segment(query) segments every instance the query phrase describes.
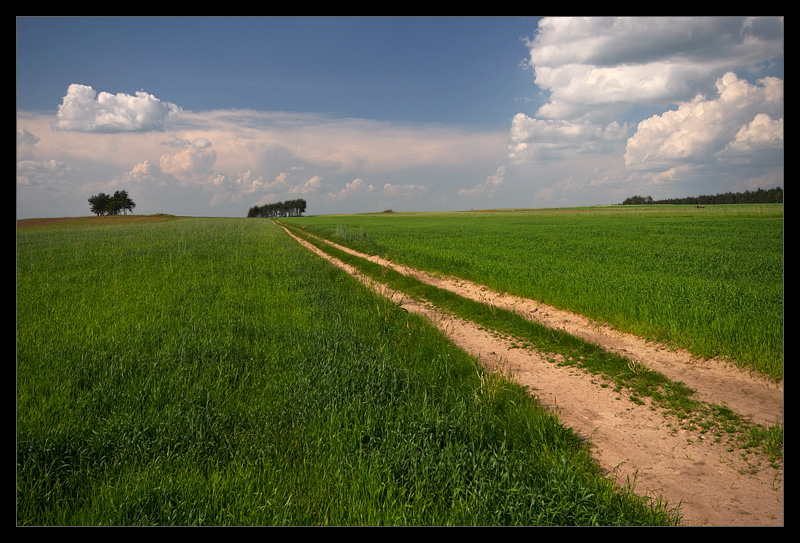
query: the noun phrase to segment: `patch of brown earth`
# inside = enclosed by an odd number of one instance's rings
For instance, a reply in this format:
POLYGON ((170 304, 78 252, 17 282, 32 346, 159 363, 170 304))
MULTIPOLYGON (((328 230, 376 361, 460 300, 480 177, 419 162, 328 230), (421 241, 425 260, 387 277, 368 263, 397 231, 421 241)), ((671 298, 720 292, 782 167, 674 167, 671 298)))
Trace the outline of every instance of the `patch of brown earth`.
MULTIPOLYGON (((431 305, 412 300, 362 276, 358 271, 295 237, 302 244, 402 305, 406 310, 426 316, 457 345, 477 357, 488 367, 508 374, 527 387, 545 407, 557 412, 561 421, 587 439, 599 464, 621 484, 632 484, 638 494, 679 506, 683 524, 697 526, 783 526, 783 470, 749 460, 723 444, 668 424, 663 415, 645 405, 636 404, 580 370, 551 363, 540 353, 515 347, 511 341, 481 329, 472 323, 442 313, 431 305)), ((511 309, 553 328, 559 328, 618 353, 695 389, 699 399, 726 406, 757 423, 772 424, 783 421, 783 384, 770 383, 718 361, 697 359, 687 353, 668 349, 593 323, 587 319, 536 302, 498 293, 460 279, 436 277, 337 245, 340 249, 377 262, 439 287, 448 289, 472 299, 511 309)))

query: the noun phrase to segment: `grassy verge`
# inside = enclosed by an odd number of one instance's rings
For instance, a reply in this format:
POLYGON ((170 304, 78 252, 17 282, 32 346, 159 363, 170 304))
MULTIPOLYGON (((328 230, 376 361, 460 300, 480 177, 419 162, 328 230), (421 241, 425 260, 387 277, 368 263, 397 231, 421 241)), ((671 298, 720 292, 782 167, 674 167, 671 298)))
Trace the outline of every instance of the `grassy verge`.
POLYGON ((56 225, 17 231, 17 525, 662 525, 676 522, 676 512, 640 498, 601 477, 582 443, 515 384, 481 371, 478 362, 454 347, 424 320, 403 312, 333 266, 309 254, 270 222, 248 219, 184 219, 132 224, 97 224, 90 229, 56 225))

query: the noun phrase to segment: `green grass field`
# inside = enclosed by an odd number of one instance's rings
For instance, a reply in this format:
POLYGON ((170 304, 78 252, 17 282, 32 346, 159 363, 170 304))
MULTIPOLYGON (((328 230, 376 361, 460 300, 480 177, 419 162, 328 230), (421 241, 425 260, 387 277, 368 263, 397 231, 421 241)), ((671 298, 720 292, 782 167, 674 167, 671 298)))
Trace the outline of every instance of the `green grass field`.
MULTIPOLYGON (((498 376, 483 373, 477 361, 451 345, 432 325, 379 297, 335 267, 310 254, 269 221, 260 219, 135 218, 112 217, 17 228, 17 525, 659 525, 675 523, 674 513, 633 495, 599 476, 589 455, 574 434, 538 406, 526 391, 498 376)), ((390 221, 377 229, 368 223, 347 225, 376 250, 392 250, 390 221)), ((436 225, 421 232, 441 232, 441 248, 451 244, 458 228, 436 225)), ((465 258, 452 248, 444 263, 465 258)), ((328 224, 332 230, 345 221, 339 217, 328 224)), ((471 221, 462 224, 468 239, 471 221)), ((432 237, 419 250, 433 246, 432 237)))
POLYGON ((725 358, 777 380, 783 379, 783 205, 710 205, 700 210, 690 206, 621 206, 579 209, 444 213, 394 213, 294 218, 284 221, 347 246, 421 269, 466 278, 496 290, 530 298, 579 313, 637 335, 685 348, 700 356, 725 358))

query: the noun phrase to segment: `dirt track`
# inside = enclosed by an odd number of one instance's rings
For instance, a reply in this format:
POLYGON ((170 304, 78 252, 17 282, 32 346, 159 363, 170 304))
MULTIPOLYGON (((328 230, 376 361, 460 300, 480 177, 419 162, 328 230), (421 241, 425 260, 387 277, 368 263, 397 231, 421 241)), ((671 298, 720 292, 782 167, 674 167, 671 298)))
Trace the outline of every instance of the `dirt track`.
MULTIPOLYGON (((619 483, 632 482, 638 494, 662 499, 672 505, 680 504, 683 524, 697 526, 783 526, 783 468, 776 469, 763 463, 756 465, 728 447, 666 425, 664 416, 644 405, 635 404, 607 387, 600 387, 594 378, 578 370, 549 362, 540 354, 530 350, 513 348, 510 342, 488 333, 471 323, 445 315, 430 305, 411 300, 365 278, 356 270, 292 235, 301 244, 379 290, 408 310, 428 317, 457 345, 479 358, 488 367, 506 372, 531 390, 545 406, 557 412, 563 423, 573 428, 590 441, 595 458, 619 483)), ((604 326, 594 324, 584 318, 536 302, 498 293, 460 279, 435 277, 333 244, 340 249, 391 267, 402 273, 469 298, 510 309, 553 328, 558 328, 620 354, 693 388, 698 399, 725 406, 757 423, 768 424, 783 423, 783 385, 767 382, 716 360, 699 360, 684 352, 666 349, 604 326)))

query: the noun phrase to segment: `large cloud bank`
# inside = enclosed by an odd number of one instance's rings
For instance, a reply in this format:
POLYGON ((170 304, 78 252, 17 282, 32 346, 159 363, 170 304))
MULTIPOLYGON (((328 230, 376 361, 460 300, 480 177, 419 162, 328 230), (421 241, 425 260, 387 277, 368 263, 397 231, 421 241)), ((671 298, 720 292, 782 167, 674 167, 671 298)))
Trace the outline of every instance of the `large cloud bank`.
POLYGON ((783 18, 717 17, 664 18, 631 17, 627 18, 542 18, 535 38, 527 43, 536 84, 547 98, 533 116, 521 113, 513 118, 510 136, 510 159, 517 161, 535 160, 546 161, 578 153, 606 151, 610 142, 627 140, 633 128, 621 120, 635 108, 660 109, 665 112, 641 123, 628 145, 626 164, 639 167, 745 148, 744 142, 758 137, 760 146, 782 146, 783 89, 782 81, 770 77, 751 84, 735 72, 756 73, 783 54, 783 18))

